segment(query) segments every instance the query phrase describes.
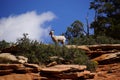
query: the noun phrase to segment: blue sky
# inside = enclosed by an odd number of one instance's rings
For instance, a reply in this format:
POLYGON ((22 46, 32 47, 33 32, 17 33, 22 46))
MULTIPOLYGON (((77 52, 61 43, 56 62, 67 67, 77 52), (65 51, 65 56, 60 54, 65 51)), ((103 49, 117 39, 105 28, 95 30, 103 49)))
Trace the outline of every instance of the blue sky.
MULTIPOLYGON (((0 40, 5 39, 9 41, 9 39, 4 38, 7 37, 7 34, 9 34, 11 32, 7 29, 3 29, 2 30, 3 26, 8 25, 7 27, 10 29, 9 25, 8 24, 13 21, 14 21, 14 26, 15 24, 16 18, 21 17, 21 15, 27 16, 25 15, 29 14, 27 15, 32 15, 31 17, 31 19, 34 14, 34 17, 41 16, 41 15, 45 13, 52 16, 51 18, 47 19, 49 17, 44 18, 46 19, 41 19, 43 20, 43 24, 41 21, 41 24, 39 22, 35 24, 38 25, 38 24, 42 26, 41 31, 40 29, 41 33, 43 29, 54 29, 55 30, 55 34, 58 35, 66 31, 66 28, 72 24, 75 20, 79 20, 84 23, 84 27, 86 27, 86 22, 85 18, 87 14, 88 11, 89 15, 89 24, 92 20, 93 21, 94 16, 94 12, 93 10, 89 10, 90 2, 90 0, 0 0, 0 26, 1 32, 0 36, 4 37, 0 39, 0 40), (10 32, 9 33, 5 33, 6 31, 10 32), (7 20, 8 22, 9 23, 5 23, 7 20), (2 35, 4 34, 2 33, 6 34, 6 35, 2 35), (32 13, 33 11, 33 15, 32 13), (4 21, 4 24, 3 23, 4 21)), ((25 18, 28 21, 23 21, 28 23, 25 24, 30 24, 29 22, 30 21, 25 18)), ((11 31, 15 30, 15 27, 13 27, 11 31)), ((43 36, 45 31, 47 32, 49 31, 45 30, 42 34, 43 36)), ((33 22, 39 19, 35 18, 33 22)), ((39 39, 44 41, 46 39, 39 39)), ((9 35, 12 36, 12 35, 13 34, 9 35)), ((19 29, 18 31, 19 34, 19 29)), ((16 32, 17 34, 17 31, 15 31, 16 32)), ((48 36, 47 34, 46 37, 48 36)), ((38 17, 40 18, 42 17, 38 17)), ((22 19, 24 19, 23 17, 22 19)), ((12 22, 11 24, 13 24, 12 22)), ((28 27, 27 29, 29 29, 28 27)), ((32 29, 34 29, 33 27, 32 29)), ((42 36, 41 38, 43 38, 42 36)), ((11 39, 10 41, 12 41, 11 39)), ((92 31, 91 32, 92 34, 92 31)))

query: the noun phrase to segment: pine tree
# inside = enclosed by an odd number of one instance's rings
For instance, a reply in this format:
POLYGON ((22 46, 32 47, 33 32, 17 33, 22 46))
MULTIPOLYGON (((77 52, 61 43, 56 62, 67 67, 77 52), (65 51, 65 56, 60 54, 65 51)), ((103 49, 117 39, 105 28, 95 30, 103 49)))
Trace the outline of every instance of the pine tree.
POLYGON ((89 4, 91 4, 90 7, 90 9, 94 9, 95 11, 95 17, 94 21, 91 23, 91 28, 94 28, 94 31, 95 35, 103 35, 111 37, 116 39, 120 39, 120 35, 118 35, 120 32, 120 18, 119 20, 120 14, 120 0, 94 0, 89 4))

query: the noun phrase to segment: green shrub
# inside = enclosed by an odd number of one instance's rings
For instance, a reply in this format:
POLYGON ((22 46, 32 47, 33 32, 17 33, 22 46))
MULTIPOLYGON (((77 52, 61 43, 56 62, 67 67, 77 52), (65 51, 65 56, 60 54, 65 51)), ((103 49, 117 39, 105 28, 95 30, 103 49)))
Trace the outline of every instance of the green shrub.
POLYGON ((120 42, 120 40, 118 40, 105 36, 97 36, 95 40, 96 40, 96 43, 101 44, 119 44, 120 42))
POLYGON ((50 57, 55 56, 56 56, 60 57, 64 59, 64 62, 60 61, 62 60, 56 59, 56 60, 58 64, 65 63, 70 62, 68 63, 75 64, 86 65, 88 66, 88 70, 90 65, 92 69, 93 68, 97 65, 92 64, 89 59, 87 55, 86 55, 84 51, 76 49, 70 48, 72 49, 69 49, 64 46, 48 45, 43 44, 41 43, 37 44, 37 46, 34 45, 30 43, 29 44, 29 48, 28 48, 27 44, 25 48, 25 45, 23 49, 22 44, 20 48, 19 47, 20 51, 20 52, 17 53, 20 55, 24 55, 22 56, 28 57, 29 63, 36 63, 46 65, 50 63, 50 57))
POLYGON ((5 41, 6 40, 2 40, 1 42, 0 40, 0 50, 1 50, 10 46, 10 43, 5 41))
POLYGON ((93 66, 90 68, 94 68, 95 66, 96 65, 92 64, 88 57, 85 53, 84 51, 76 49, 71 48, 71 49, 66 48, 65 46, 61 46, 52 44, 48 45, 38 42, 35 40, 36 41, 31 40, 25 35, 22 37, 24 38, 18 39, 16 46, 18 50, 14 52, 17 52, 13 55, 17 55, 15 56, 19 55, 24 56, 28 58, 28 62, 31 63, 35 63, 45 65, 49 64, 51 62, 50 57, 55 56, 65 59, 63 61, 59 59, 56 59, 57 63, 60 64, 67 64, 65 63, 74 64, 87 65, 89 69, 89 66, 93 66))
POLYGON ((120 40, 118 40, 105 36, 96 36, 96 37, 92 35, 88 36, 90 37, 85 36, 77 37, 78 38, 73 38, 68 41, 68 44, 81 45, 87 45, 100 44, 120 44, 120 40))

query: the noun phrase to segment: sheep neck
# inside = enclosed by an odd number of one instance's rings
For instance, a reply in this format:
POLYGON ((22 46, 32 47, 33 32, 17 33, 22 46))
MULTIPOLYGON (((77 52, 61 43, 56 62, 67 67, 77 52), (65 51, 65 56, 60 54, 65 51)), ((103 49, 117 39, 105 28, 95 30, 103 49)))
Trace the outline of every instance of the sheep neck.
POLYGON ((55 37, 54 39, 55 35, 53 34, 51 34, 51 37, 54 42, 56 42, 55 37))
POLYGON ((53 39, 55 35, 53 34, 51 34, 51 36, 53 39))

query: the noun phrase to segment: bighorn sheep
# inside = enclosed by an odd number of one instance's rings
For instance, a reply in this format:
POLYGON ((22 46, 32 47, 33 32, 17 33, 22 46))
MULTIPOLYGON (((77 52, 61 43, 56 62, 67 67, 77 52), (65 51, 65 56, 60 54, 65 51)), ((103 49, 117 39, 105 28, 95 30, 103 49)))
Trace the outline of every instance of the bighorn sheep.
POLYGON ((54 35, 54 31, 52 31, 54 30, 50 31, 49 36, 50 34, 52 39, 55 43, 62 42, 60 43, 64 45, 66 40, 65 36, 56 36, 54 35))

